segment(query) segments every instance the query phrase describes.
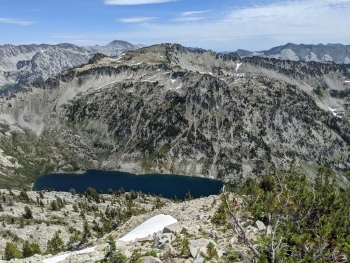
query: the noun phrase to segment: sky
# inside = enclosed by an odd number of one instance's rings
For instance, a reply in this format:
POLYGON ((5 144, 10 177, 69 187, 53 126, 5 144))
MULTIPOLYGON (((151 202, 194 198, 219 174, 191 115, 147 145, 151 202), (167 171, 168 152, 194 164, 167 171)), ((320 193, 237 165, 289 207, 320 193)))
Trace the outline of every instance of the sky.
POLYGON ((270 48, 288 43, 304 44, 335 43, 350 44, 350 0, 219 0, 41 0, 0 0, 0 45, 9 44, 17 45, 22 44, 46 44, 71 43, 80 46, 105 45, 114 40, 124 40, 134 44, 140 44, 149 45, 163 43, 177 43, 189 47, 199 47, 216 51, 233 51, 240 49, 255 51, 265 50, 270 48))

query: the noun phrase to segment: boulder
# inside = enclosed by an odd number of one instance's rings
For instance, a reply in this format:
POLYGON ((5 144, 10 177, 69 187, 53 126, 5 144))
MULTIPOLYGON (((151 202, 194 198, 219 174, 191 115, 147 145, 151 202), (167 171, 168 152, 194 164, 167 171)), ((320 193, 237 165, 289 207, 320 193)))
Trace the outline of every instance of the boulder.
POLYGON ((172 245, 171 247, 170 243, 163 243, 165 244, 160 244, 158 247, 159 249, 164 250, 171 250, 172 249, 172 245))
POLYGON ((116 249, 119 250, 123 250, 127 247, 128 243, 120 240, 116 240, 115 245, 116 243, 116 249))
POLYGON ((194 259, 200 255, 200 252, 206 253, 206 246, 210 243, 208 242, 212 242, 215 246, 216 248, 216 244, 214 241, 202 238, 200 239, 194 240, 190 240, 190 242, 189 246, 191 254, 194 259))
POLYGON ((180 225, 177 223, 173 224, 172 224, 168 226, 164 227, 163 232, 164 233, 170 233, 175 232, 180 233, 181 231, 180 225))
POLYGON ((137 242, 145 242, 153 240, 149 237, 145 237, 143 238, 139 238, 138 237, 137 242))
POLYGON ((142 262, 143 263, 161 263, 163 262, 159 259, 151 256, 148 256, 144 258, 142 262))
POLYGON ((98 251, 108 251, 109 250, 109 246, 106 242, 105 244, 103 244, 96 246, 95 250, 98 251))
POLYGON ((130 258, 132 256, 132 252, 128 251, 130 250, 126 250, 125 249, 124 254, 127 258, 130 258))
POLYGON ((171 250, 171 240, 174 238, 172 234, 166 233, 168 234, 164 234, 159 237, 157 236, 154 242, 154 243, 159 249, 166 250, 171 250))
POLYGON ((224 254, 225 256, 226 252, 222 250, 217 250, 218 258, 221 258, 224 254))
POLYGON ((193 263, 201 263, 205 262, 205 259, 201 256, 200 251, 194 259, 193 263))
POLYGON ((266 227, 264 223, 262 221, 258 220, 257 220, 255 224, 256 224, 256 228, 257 227, 259 231, 262 231, 266 229, 266 227))
POLYGON ((154 236, 153 245, 155 247, 157 247, 159 243, 160 239, 161 238, 157 235, 154 236))

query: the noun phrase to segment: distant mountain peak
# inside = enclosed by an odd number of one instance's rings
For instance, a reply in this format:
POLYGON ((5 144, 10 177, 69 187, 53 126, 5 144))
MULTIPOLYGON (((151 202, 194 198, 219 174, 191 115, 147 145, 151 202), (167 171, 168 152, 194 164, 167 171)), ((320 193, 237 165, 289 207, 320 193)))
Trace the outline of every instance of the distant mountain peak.
POLYGON ((114 40, 104 46, 94 45, 96 46, 87 46, 83 47, 84 49, 93 53, 101 53, 110 56, 116 56, 120 54, 125 51, 134 50, 144 47, 144 45, 138 44, 139 45, 134 45, 129 42, 122 40, 114 40))
MULTIPOLYGON (((287 43, 287 44, 274 47, 268 50, 252 52, 243 49, 239 49, 235 52, 241 57, 261 56, 264 57, 275 58, 283 60, 292 60, 324 62, 333 62, 341 64, 348 64, 350 60, 350 45, 345 45, 338 43, 329 43, 325 45, 321 43, 316 45, 314 44, 301 44, 287 43)), ((231 52, 222 52, 220 53, 227 54, 231 52)))

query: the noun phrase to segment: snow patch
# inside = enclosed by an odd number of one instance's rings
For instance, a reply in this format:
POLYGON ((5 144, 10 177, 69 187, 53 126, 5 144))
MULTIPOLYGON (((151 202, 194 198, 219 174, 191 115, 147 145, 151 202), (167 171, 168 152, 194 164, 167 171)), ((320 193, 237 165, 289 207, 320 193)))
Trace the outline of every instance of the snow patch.
POLYGON ((177 79, 171 79, 171 81, 173 84, 176 80, 177 79))
POLYGON ((182 83, 179 83, 181 84, 177 87, 175 88, 178 89, 182 88, 182 83))
POLYGON ((345 83, 350 83, 350 81, 348 80, 346 80, 345 83))
POLYGON ((236 73, 239 69, 239 67, 244 63, 237 63, 236 68, 236 73))
MULTIPOLYGON (((160 214, 153 217, 144 222, 137 227, 121 238, 118 240, 125 241, 132 241, 139 238, 144 238, 149 236, 156 232, 161 231, 167 226, 178 222, 177 221, 176 219, 169 215, 160 214)), ((43 262, 46 263, 53 263, 51 262, 43 262)))
POLYGON ((334 116, 337 116, 336 110, 337 111, 336 109, 333 109, 329 107, 327 108, 332 112, 334 116))
POLYGON ((70 256, 78 255, 81 254, 85 254, 90 253, 94 251, 96 247, 92 247, 77 251, 76 251, 69 253, 61 255, 56 256, 51 258, 45 259, 44 258, 43 263, 57 263, 66 259, 70 256))

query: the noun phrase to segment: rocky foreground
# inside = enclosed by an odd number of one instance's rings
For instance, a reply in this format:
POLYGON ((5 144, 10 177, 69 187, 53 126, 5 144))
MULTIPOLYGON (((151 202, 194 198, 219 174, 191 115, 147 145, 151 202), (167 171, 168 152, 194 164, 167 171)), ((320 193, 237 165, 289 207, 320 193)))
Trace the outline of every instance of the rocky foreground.
MULTIPOLYGON (((102 194, 94 195, 93 191, 84 195, 71 193, 48 191, 34 192, 0 190, 3 210, 0 214, 0 234, 0 255, 4 260, 6 243, 11 242, 20 250, 26 240, 39 244, 42 254, 36 254, 30 257, 22 259, 11 259, 11 262, 42 262, 46 263, 63 262, 94 262, 104 259, 110 248, 108 241, 110 237, 114 238, 117 252, 129 259, 129 262, 167 262, 203 262, 208 254, 207 247, 210 242, 214 245, 217 256, 214 262, 233 262, 242 260, 247 253, 246 249, 239 241, 234 231, 225 225, 216 225, 212 219, 217 212, 221 202, 218 196, 212 196, 181 202, 175 202, 159 197, 144 195, 136 192, 128 193, 116 192, 109 194, 102 194), (132 241, 127 242, 118 240, 147 219, 162 214, 170 215, 179 221, 152 235, 132 241), (53 256, 48 248, 49 242, 55 235, 57 232, 65 245, 58 254, 59 258, 53 256), (64 204, 58 211, 53 203, 60 203, 61 199, 64 204), (32 211, 32 218, 28 218, 27 212, 26 205, 32 211), (71 253, 67 258, 66 253, 71 253)), ((258 227, 254 227, 248 217, 246 224, 250 237, 258 236, 259 230, 263 231, 266 227, 259 221, 255 223, 258 227)))

